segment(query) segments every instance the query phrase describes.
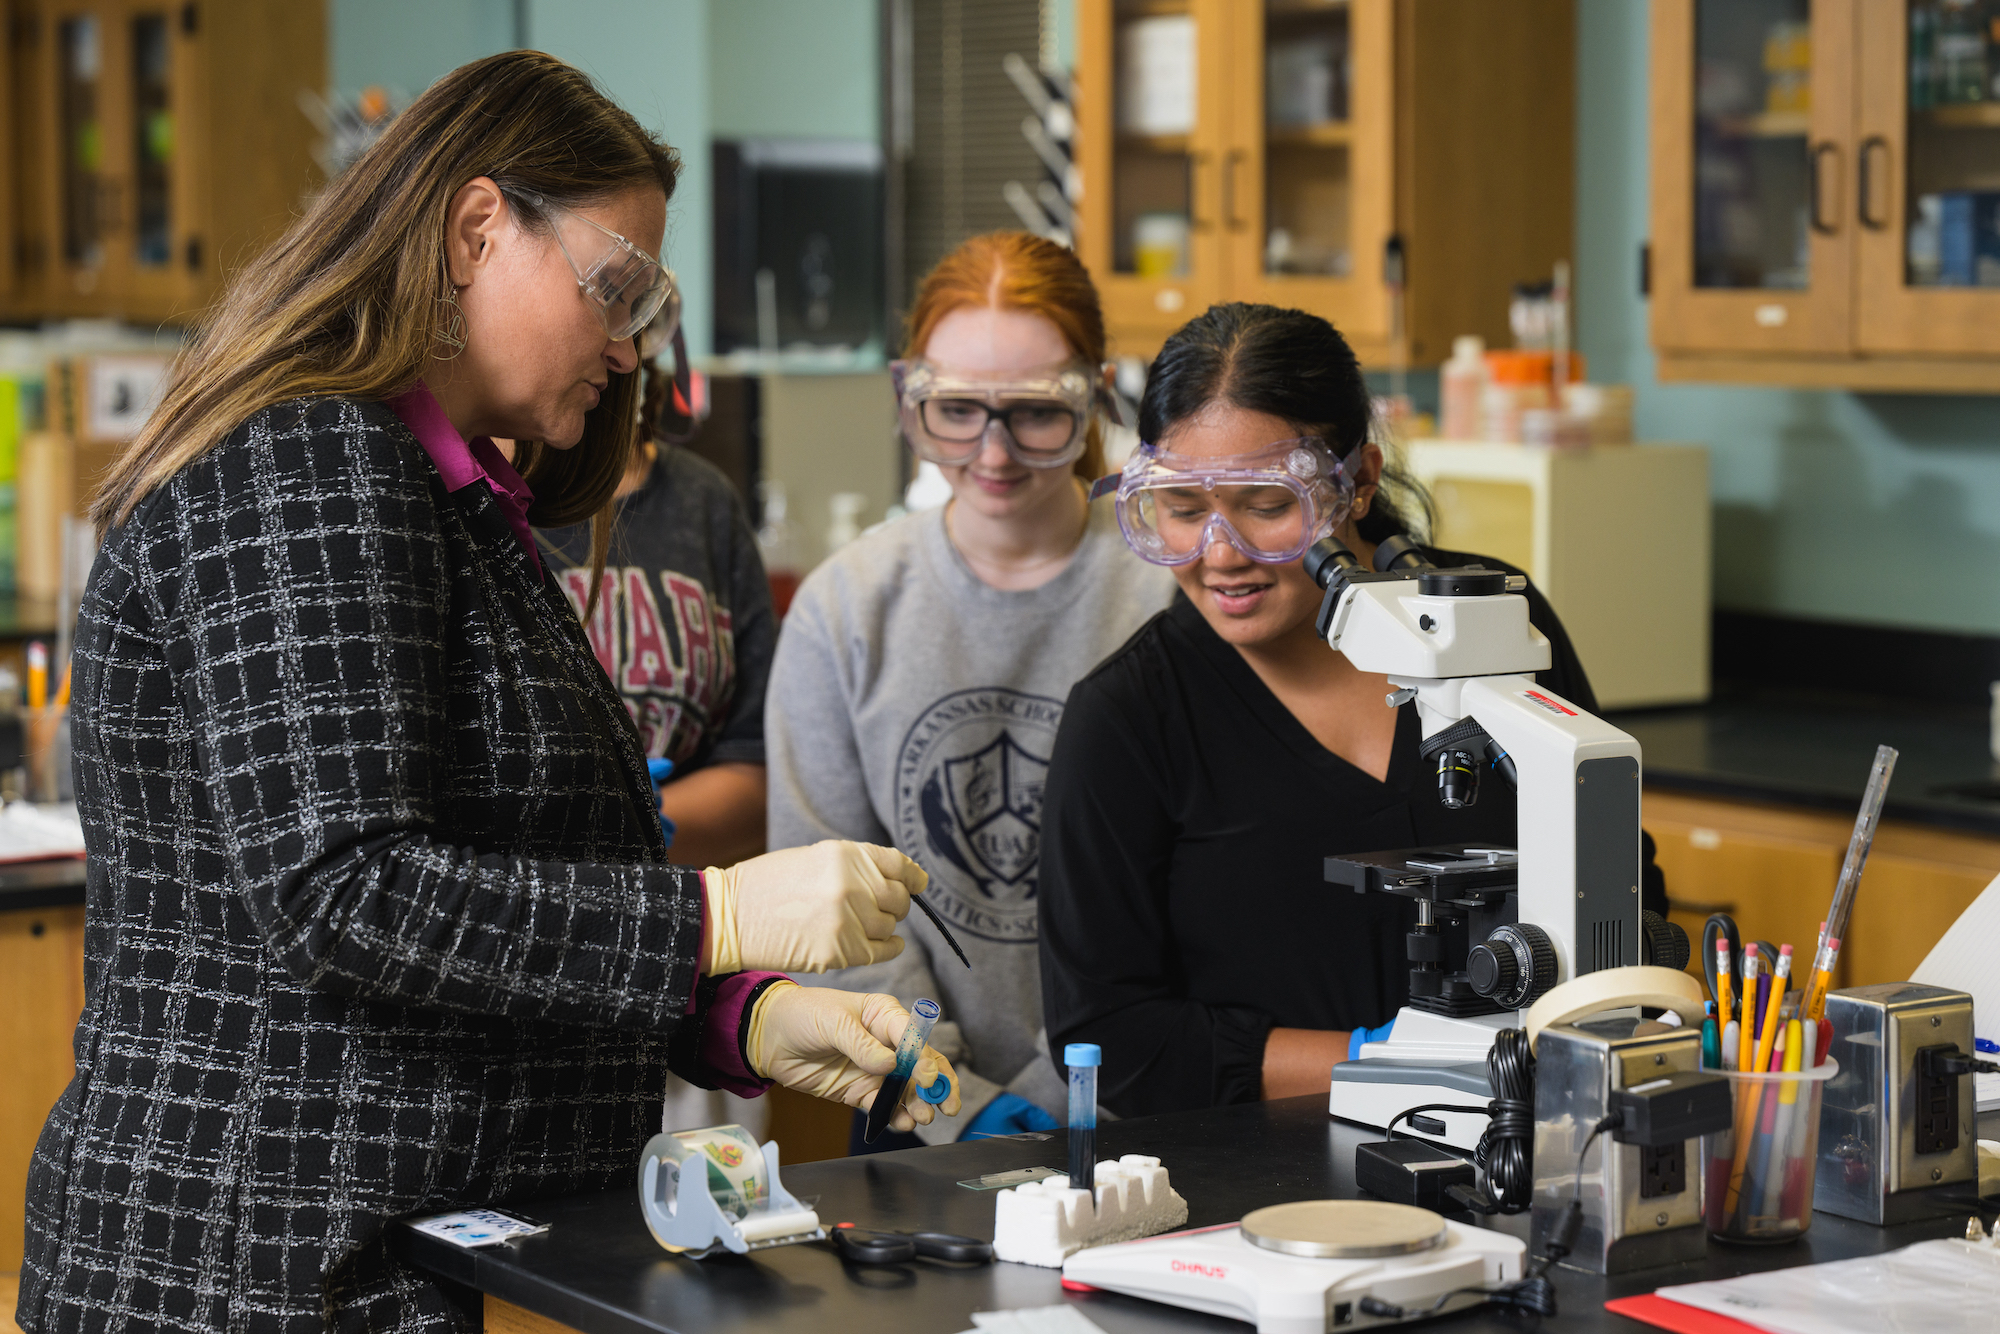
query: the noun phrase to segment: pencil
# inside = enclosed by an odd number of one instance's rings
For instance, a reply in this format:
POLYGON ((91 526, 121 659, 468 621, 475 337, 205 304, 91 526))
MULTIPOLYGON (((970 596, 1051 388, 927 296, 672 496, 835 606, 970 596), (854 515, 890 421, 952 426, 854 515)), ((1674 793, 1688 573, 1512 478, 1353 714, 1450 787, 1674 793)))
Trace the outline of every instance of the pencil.
POLYGON ((1754 976, 1758 962, 1757 944, 1750 942, 1744 946, 1744 985, 1737 1066, 1738 1071, 1751 1071, 1753 1067, 1756 1020, 1754 1009, 1755 984, 1754 976))
POLYGON ((1753 1070, 1762 1072, 1768 1070, 1770 1055, 1776 1041, 1782 1004, 1790 972, 1792 957, 1792 947, 1787 944, 1780 946, 1775 973, 1769 980, 1769 989, 1765 1004, 1753 1070))
POLYGON ((1819 947, 1811 975, 1801 1007, 1801 1018, 1817 1021, 1824 1019, 1827 994, 1841 944, 1840 940, 1829 935, 1824 937, 1819 947))
MULTIPOLYGON (((1743 1191, 1743 1180, 1761 1110, 1761 1087, 1756 1081, 1744 1081, 1736 1111, 1736 1143, 1724 1216, 1741 1205, 1747 1210, 1754 1206, 1743 1191)), ((1753 1073, 1766 1071, 1776 1039, 1777 1023, 1791 963, 1791 946, 1785 945, 1780 948, 1775 977, 1759 981, 1769 983, 1761 1033, 1743 1068, 1753 1073)))
POLYGON ((57 710, 65 709, 70 701, 72 664, 66 661, 64 665, 54 704, 57 710))
POLYGON ((46 645, 39 641, 31 641, 26 648, 27 692, 27 705, 32 710, 39 711, 45 707, 48 701, 48 650, 46 645))
POLYGON ((1730 956, 1730 949, 1726 939, 1719 935, 1715 946, 1717 1023, 1726 1025, 1733 1016, 1734 1001, 1731 971, 1734 963, 1730 956))

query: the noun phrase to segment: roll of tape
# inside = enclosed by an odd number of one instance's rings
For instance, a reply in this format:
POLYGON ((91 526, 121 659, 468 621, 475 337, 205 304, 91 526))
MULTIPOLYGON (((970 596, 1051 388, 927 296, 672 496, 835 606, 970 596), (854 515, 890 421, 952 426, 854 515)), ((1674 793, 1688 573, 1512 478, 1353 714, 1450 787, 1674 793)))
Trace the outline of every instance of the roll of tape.
POLYGON ((671 1138, 679 1147, 674 1154, 682 1169, 682 1189, 691 1184, 692 1160, 698 1159, 704 1164, 706 1187, 723 1214, 740 1221, 767 1197, 769 1184, 764 1178, 765 1159, 754 1137, 741 1125, 727 1124, 674 1133, 671 1138))
POLYGON ((1529 1009, 1525 1026, 1531 1051, 1545 1027, 1564 1024, 1604 1010, 1640 1006, 1675 1010, 1700 1015, 1704 1003, 1701 985, 1691 974, 1657 966, 1644 965, 1602 969, 1553 988, 1529 1009))

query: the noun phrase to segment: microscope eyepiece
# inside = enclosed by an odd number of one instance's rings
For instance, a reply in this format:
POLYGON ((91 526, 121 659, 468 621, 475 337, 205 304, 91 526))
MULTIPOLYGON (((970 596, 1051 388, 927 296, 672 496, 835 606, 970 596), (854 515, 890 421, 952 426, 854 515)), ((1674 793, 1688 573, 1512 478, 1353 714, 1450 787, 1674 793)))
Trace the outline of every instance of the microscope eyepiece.
POLYGON ((1336 538, 1329 536, 1315 543, 1307 552, 1302 561, 1303 571, 1322 589, 1327 588, 1339 572, 1356 573, 1364 569, 1352 551, 1336 538))

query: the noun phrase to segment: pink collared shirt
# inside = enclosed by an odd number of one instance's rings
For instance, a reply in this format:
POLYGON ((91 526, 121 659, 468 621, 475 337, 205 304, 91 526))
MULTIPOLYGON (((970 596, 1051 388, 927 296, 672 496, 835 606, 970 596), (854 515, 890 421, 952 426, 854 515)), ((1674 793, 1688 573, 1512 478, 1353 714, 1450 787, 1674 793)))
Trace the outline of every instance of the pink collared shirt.
POLYGON ((390 400, 388 404, 415 436, 437 468, 450 493, 480 481, 485 481, 539 575, 542 566, 526 514, 534 499, 532 491, 489 437, 481 436, 465 442, 427 386, 420 380, 411 390, 390 400))

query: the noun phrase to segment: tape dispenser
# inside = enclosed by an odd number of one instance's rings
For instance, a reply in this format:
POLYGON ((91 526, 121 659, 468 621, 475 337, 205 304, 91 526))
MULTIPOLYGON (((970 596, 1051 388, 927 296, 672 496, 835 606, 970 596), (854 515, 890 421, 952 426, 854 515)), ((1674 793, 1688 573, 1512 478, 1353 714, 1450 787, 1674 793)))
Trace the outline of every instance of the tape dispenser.
POLYGON ((739 1254, 797 1242, 821 1239, 827 1235, 815 1211, 790 1193, 780 1180, 778 1144, 761 1145, 743 1126, 731 1124, 655 1135, 644 1150, 639 1170, 639 1196, 646 1223, 663 1248, 698 1259, 723 1250, 739 1254))

